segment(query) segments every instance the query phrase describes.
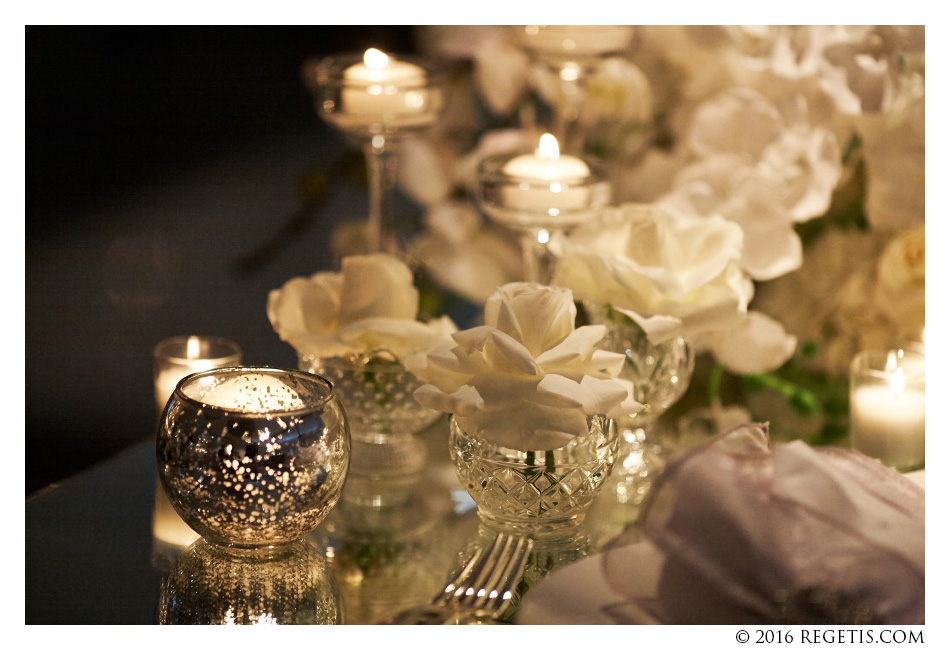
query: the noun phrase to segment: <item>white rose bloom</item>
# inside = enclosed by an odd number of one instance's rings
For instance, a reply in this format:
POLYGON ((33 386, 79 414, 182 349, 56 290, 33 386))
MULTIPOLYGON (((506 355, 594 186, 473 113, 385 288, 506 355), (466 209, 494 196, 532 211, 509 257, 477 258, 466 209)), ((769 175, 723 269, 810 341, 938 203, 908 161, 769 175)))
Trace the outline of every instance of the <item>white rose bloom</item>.
POLYGON ((923 80, 912 76, 904 80, 900 96, 889 111, 879 114, 862 116, 856 120, 856 127, 863 140, 863 150, 868 182, 865 209, 872 228, 894 231, 923 222, 925 211, 925 144, 924 111, 925 98, 923 80))
POLYGON ((698 217, 676 211, 669 206, 628 204, 606 210, 596 222, 580 227, 567 238, 555 274, 554 283, 571 289, 578 299, 603 305, 608 304, 633 319, 643 328, 651 342, 659 343, 677 336, 690 338, 700 333, 730 327, 742 319, 753 293, 753 284, 739 266, 744 234, 739 226, 718 216, 698 217))
POLYGON ((652 91, 648 80, 644 74, 636 65, 625 59, 614 57, 605 60, 593 73, 587 83, 582 120, 591 123, 604 120, 626 123, 644 123, 650 121, 653 115, 653 102, 652 91))
POLYGON ((506 34, 497 34, 492 38, 485 39, 474 55, 474 78, 476 86, 488 107, 494 114, 503 115, 510 113, 528 90, 528 59, 525 53, 514 46, 506 34))
POLYGON ((889 242, 879 258, 876 270, 876 289, 874 293, 874 301, 878 308, 888 314, 894 322, 902 325, 898 336, 910 340, 924 328, 925 299, 925 227, 921 225, 900 233, 889 242))
POLYGON ((701 105, 689 130, 688 142, 698 157, 677 174, 670 192, 657 201, 701 216, 720 215, 740 225, 746 237, 741 266, 756 280, 769 280, 798 268, 802 260, 801 244, 792 225, 821 215, 828 210, 832 194, 841 176, 840 152, 834 134, 822 128, 810 129, 803 125, 788 126, 777 107, 760 94, 750 89, 736 88, 720 94, 701 105))
POLYGON ((269 320, 281 339, 289 343, 302 355, 312 354, 319 358, 354 355, 382 349, 390 351, 409 368, 415 357, 446 337, 456 329, 449 319, 445 318, 427 324, 417 321, 419 295, 413 284, 412 273, 404 263, 386 253, 344 257, 341 273, 319 272, 308 278, 300 277, 291 279, 280 288, 269 292, 267 310, 269 320))
POLYGON ((778 368, 791 358, 795 351, 797 343, 797 338, 789 334, 779 322, 760 312, 751 311, 734 327, 712 333, 705 337, 700 346, 710 351, 718 362, 722 363, 731 373, 742 375, 768 372, 778 368))
POLYGON ((429 352, 426 365, 417 375, 427 383, 415 392, 416 399, 425 406, 453 414, 462 430, 508 448, 527 450, 556 449, 589 432, 588 416, 602 414, 614 416, 638 412, 643 407, 631 399, 631 385, 617 378, 624 361, 623 355, 599 350, 595 344, 607 333, 603 326, 574 327, 576 311, 571 291, 530 283, 513 283, 503 286, 485 302, 485 325, 453 334, 453 343, 441 345, 429 352))
POLYGON ((778 277, 800 267, 802 260, 802 244, 793 227, 793 216, 779 199, 786 190, 780 179, 760 168, 743 164, 742 160, 733 156, 721 155, 708 158, 685 167, 677 176, 670 192, 656 202, 688 214, 707 217, 718 215, 738 225, 743 231, 743 246, 740 259, 741 267, 755 280, 766 280, 778 277))
POLYGON ((785 127, 780 111, 761 94, 749 88, 735 87, 718 94, 697 108, 687 136, 689 147, 700 157, 721 154, 730 154, 753 164, 760 161, 765 151, 780 135, 785 127))

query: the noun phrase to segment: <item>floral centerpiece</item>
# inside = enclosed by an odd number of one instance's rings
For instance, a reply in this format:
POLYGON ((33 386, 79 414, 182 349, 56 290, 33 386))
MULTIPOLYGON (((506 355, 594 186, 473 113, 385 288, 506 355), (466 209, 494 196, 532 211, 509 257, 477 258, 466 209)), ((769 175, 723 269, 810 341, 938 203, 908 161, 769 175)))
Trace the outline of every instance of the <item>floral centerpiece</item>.
POLYGON ((426 366, 417 374, 427 382, 415 391, 416 399, 429 407, 452 414, 452 451, 460 478, 478 504, 482 519, 518 526, 577 524, 611 471, 618 437, 610 417, 637 411, 641 406, 631 399, 630 386, 618 378, 624 356, 597 348, 607 329, 600 325, 575 326, 577 311, 571 291, 532 283, 510 283, 499 288, 485 303, 485 325, 454 333, 451 341, 429 351, 426 366))
POLYGON ((267 308, 269 320, 281 339, 292 345, 298 353, 300 369, 327 376, 340 390, 352 430, 353 447, 351 475, 358 477, 389 478, 415 475, 423 466, 426 456, 424 445, 412 435, 434 421, 439 413, 423 407, 413 399, 413 392, 420 384, 415 374, 424 363, 427 350, 448 339, 457 328, 447 315, 428 322, 418 321, 419 295, 408 265, 387 253, 344 257, 339 272, 321 271, 310 277, 296 277, 270 293, 267 308))
MULTIPOLYGON (((748 302, 748 313, 730 330, 703 335, 702 349, 714 350, 714 366, 693 381, 707 384, 714 403, 729 399, 747 403, 772 395, 792 409, 778 412, 763 403, 754 419, 773 419, 773 436, 788 433, 774 419, 797 415, 807 418, 791 427, 815 443, 839 441, 847 427, 845 366, 855 352, 870 345, 905 345, 922 337, 923 300, 910 304, 883 295, 921 296, 923 288, 925 29, 921 26, 661 26, 638 26, 628 51, 606 59, 590 72, 577 121, 582 125, 584 153, 599 157, 612 169, 614 197, 620 203, 662 204, 698 217, 730 220, 743 230, 739 265, 756 290, 748 302), (914 252, 901 263, 909 274, 884 261, 884 247, 902 248, 909 239, 914 252), (901 281, 910 291, 884 289, 901 281), (852 305, 874 305, 857 315, 852 305)), ((460 109, 430 138, 416 142, 410 155, 421 165, 407 165, 402 187, 431 213, 471 185, 472 159, 518 147, 550 128, 543 107, 559 100, 506 26, 420 27, 419 44, 428 53, 466 61, 470 76, 458 79, 460 109)), ((470 254, 461 239, 454 248, 440 247, 439 254, 460 262, 470 254)), ((485 222, 476 230, 474 217, 465 221, 469 233, 505 234, 485 222)), ((423 267, 430 265, 425 254, 418 259, 423 267)))

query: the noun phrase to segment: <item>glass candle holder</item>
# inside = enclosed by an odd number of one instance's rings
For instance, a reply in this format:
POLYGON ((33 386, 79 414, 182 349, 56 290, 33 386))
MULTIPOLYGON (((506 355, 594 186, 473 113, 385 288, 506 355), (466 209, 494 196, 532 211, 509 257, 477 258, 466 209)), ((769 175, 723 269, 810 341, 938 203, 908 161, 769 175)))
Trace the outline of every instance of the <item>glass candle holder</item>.
POLYGON ((525 280, 547 284, 552 274, 553 252, 550 247, 560 233, 564 233, 594 218, 611 201, 611 188, 604 169, 592 160, 560 155, 557 141, 546 133, 539 143, 538 151, 532 154, 507 154, 486 158, 479 166, 476 198, 479 206, 493 221, 519 232, 522 246, 525 280))
MULTIPOLYGON (((242 361, 242 351, 238 344, 226 338, 210 336, 177 336, 160 341, 153 350, 153 376, 156 410, 159 418, 180 380, 193 373, 214 368, 240 365, 242 361)), ((166 569, 182 549, 197 539, 197 533, 183 521, 169 502, 159 480, 156 477, 156 485, 152 524, 153 544, 153 562, 166 569)))
POLYGON ((902 349, 863 351, 855 356, 850 366, 850 440, 853 448, 899 471, 907 471, 923 468, 925 459, 925 378, 924 357, 918 353, 902 349))
POLYGON ((209 370, 187 376, 178 385, 160 423, 157 438, 157 460, 160 479, 171 504, 186 523, 207 540, 219 545, 240 548, 266 547, 297 540, 318 525, 337 502, 349 469, 350 437, 344 410, 329 380, 297 370, 240 367, 209 370))
POLYGON ((372 48, 361 54, 344 54, 326 57, 306 71, 305 78, 314 97, 316 111, 326 121, 360 143, 366 160, 369 183, 369 211, 367 223, 368 252, 384 251, 394 253, 398 252, 398 241, 392 222, 392 198, 398 171, 398 141, 404 136, 422 131, 434 125, 444 111, 446 94, 446 79, 439 67, 428 61, 414 57, 393 57, 372 48))
POLYGON ((238 344, 222 337, 206 336, 177 336, 160 341, 153 350, 153 375, 157 412, 161 414, 179 381, 187 375, 208 369, 240 365, 242 361, 242 351, 238 344))
POLYGON ((532 82, 540 95, 543 88, 554 88, 554 96, 550 98, 553 115, 552 129, 566 151, 583 151, 585 135, 581 126, 580 116, 583 105, 587 99, 589 79, 599 65, 609 57, 620 55, 628 48, 634 37, 635 27, 627 25, 520 25, 512 27, 513 43, 525 51, 533 65, 532 82))
POLYGON ((344 607, 338 582, 331 567, 319 551, 304 540, 286 544, 269 553, 230 553, 200 538, 179 556, 163 581, 160 596, 158 622, 164 625, 301 625, 340 624, 344 622, 344 607))

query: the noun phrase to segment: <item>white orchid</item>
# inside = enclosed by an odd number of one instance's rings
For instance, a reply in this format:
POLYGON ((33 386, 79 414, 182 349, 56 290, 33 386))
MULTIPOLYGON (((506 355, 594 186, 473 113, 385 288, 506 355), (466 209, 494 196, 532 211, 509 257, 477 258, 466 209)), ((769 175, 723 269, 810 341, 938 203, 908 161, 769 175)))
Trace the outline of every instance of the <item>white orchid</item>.
POLYGON ((505 447, 522 450, 554 450, 589 432, 588 416, 604 414, 614 416, 637 412, 642 406, 632 399, 630 385, 616 378, 623 366, 624 356, 597 349, 596 344, 606 333, 604 326, 585 326, 575 329, 576 308, 570 291, 531 283, 511 283, 499 288, 485 303, 485 325, 452 334, 453 341, 429 351, 427 365, 417 373, 426 383, 415 392, 417 401, 433 409, 452 413, 463 430, 505 447))
POLYGON ((427 323, 416 321, 420 296, 413 284, 412 273, 404 263, 386 253, 344 257, 341 272, 319 272, 310 277, 296 277, 269 293, 267 308, 268 318, 281 339, 289 343, 302 355, 313 355, 318 358, 343 357, 381 350, 388 350, 411 371, 420 355, 455 331, 454 323, 446 317, 427 323))

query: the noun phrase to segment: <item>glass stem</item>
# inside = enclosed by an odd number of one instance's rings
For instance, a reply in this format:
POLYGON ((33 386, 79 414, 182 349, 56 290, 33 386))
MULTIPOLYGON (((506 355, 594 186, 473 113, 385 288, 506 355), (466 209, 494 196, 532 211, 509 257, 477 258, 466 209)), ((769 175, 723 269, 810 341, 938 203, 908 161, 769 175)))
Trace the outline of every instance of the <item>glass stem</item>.
POLYGON ((553 231, 544 229, 535 229, 522 234, 521 241, 524 279, 528 282, 534 282, 542 284, 549 284, 553 275, 555 259, 548 246, 548 242, 553 235, 553 231))
POLYGON ((563 152, 578 154, 582 153, 585 144, 583 131, 580 118, 581 110, 586 92, 586 84, 585 71, 575 64, 563 66, 559 73, 560 77, 559 100, 555 110, 554 121, 554 133, 563 152))
POLYGON ((385 252, 396 255, 398 247, 395 235, 392 206, 398 167, 398 156, 392 143, 387 141, 384 136, 376 135, 364 144, 363 150, 366 161, 369 186, 369 212, 367 224, 367 239, 369 252, 385 252))

